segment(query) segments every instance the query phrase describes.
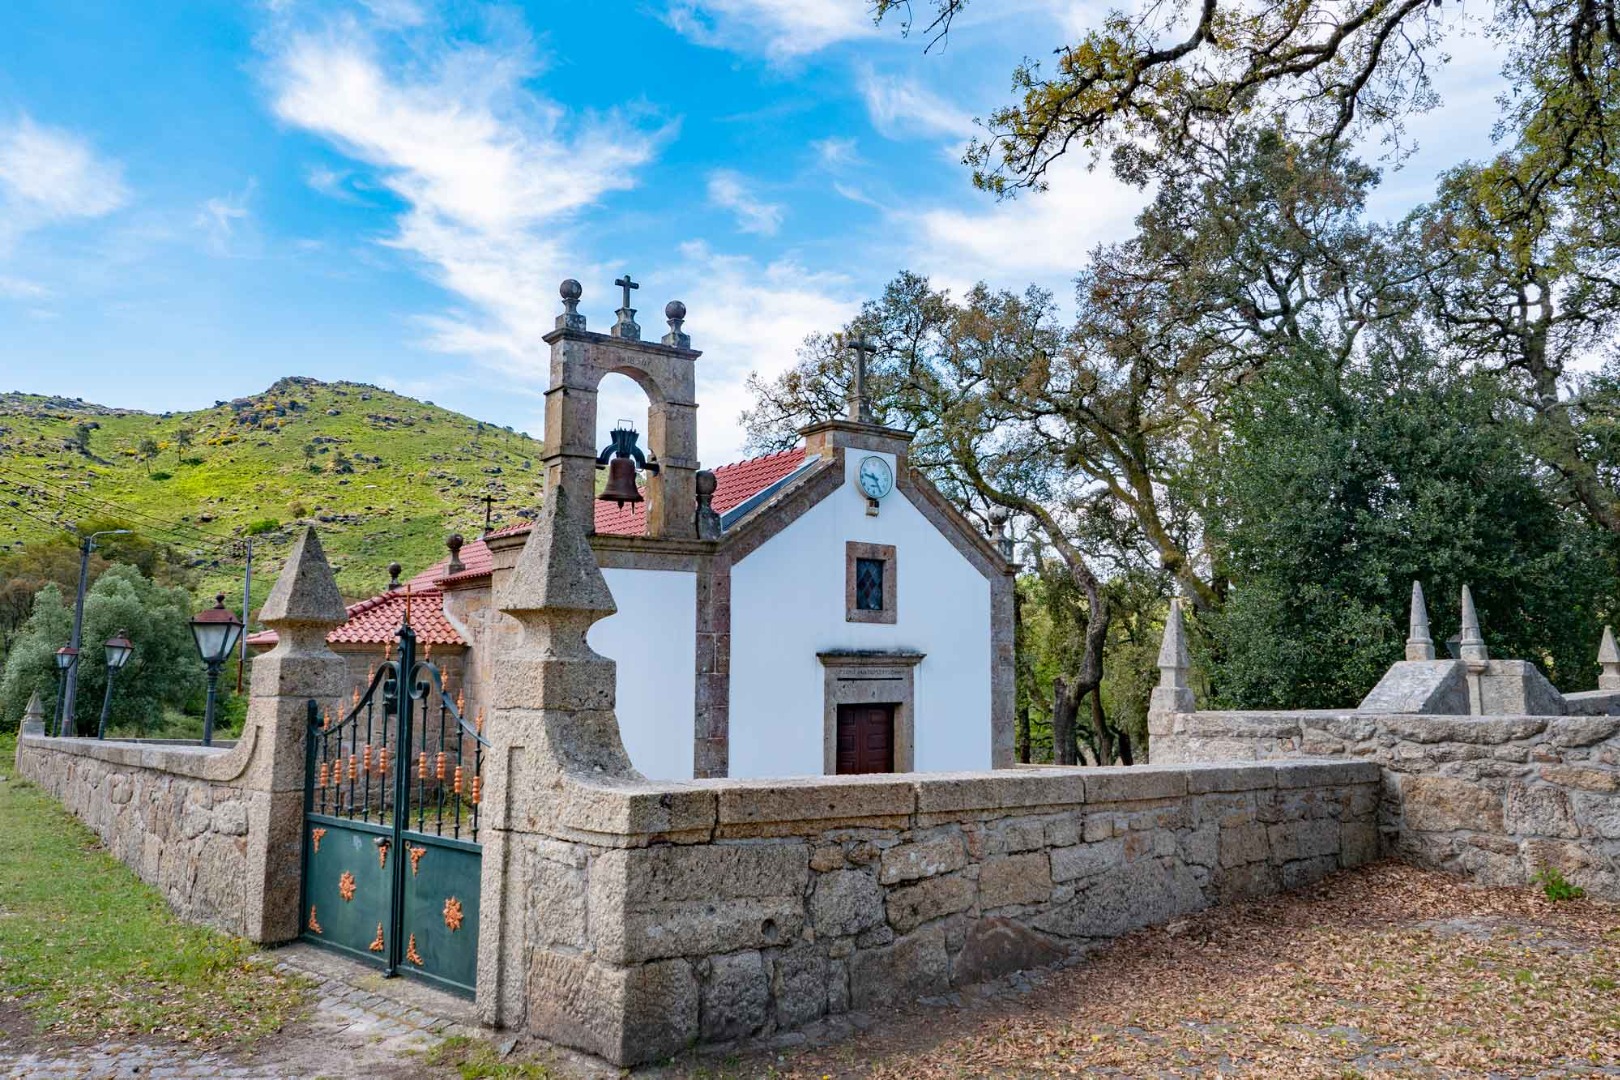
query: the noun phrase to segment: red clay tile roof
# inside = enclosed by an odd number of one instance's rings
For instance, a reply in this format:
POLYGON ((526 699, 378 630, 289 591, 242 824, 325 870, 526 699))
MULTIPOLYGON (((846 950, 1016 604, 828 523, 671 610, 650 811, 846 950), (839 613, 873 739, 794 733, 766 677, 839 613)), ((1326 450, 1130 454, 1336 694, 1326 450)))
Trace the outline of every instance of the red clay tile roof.
MULTIPOLYGON (((412 624, 422 644, 466 644, 442 613, 442 587, 480 580, 492 573, 493 559, 485 539, 528 532, 532 526, 525 521, 491 531, 488 536, 466 542, 459 553, 464 569, 453 575, 446 575, 447 559, 419 573, 408 582, 412 595, 412 624)), ((717 485, 711 506, 719 513, 725 513, 793 473, 806 461, 803 446, 720 467, 715 470, 717 485)), ((327 637, 330 643, 381 643, 392 640, 403 618, 403 588, 349 606, 349 621, 327 637)), ((645 503, 623 506, 595 501, 595 532, 614 535, 641 535, 645 527, 645 503)), ((273 646, 277 639, 274 631, 263 631, 248 638, 251 646, 273 646)))
MULTIPOLYGON (((381 644, 394 639, 406 613, 406 589, 402 587, 348 606, 348 621, 328 634, 327 641, 331 644, 381 644)), ((412 582, 409 601, 410 623, 421 645, 466 645, 465 639, 443 613, 443 592, 435 587, 419 587, 418 582, 423 574, 412 582)), ((266 630, 250 636, 247 643, 254 647, 272 647, 279 641, 275 630, 266 630)))
POLYGON ((717 486, 712 505, 716 511, 723 514, 794 472, 805 462, 806 454, 802 446, 721 467, 716 470, 717 486))
MULTIPOLYGON (((715 470, 717 485, 712 504, 716 511, 723 514, 791 474, 805 462, 805 451, 801 446, 788 450, 720 467, 715 470)), ((529 532, 531 525, 527 521, 494 530, 487 537, 467 542, 459 554, 465 570, 454 575, 444 576, 445 562, 441 562, 417 577, 433 584, 452 585, 482 579, 492 571, 492 555, 483 539, 529 532)), ((595 506, 595 531, 600 534, 621 535, 641 535, 645 527, 645 504, 628 504, 621 508, 612 503, 596 501, 595 506)))

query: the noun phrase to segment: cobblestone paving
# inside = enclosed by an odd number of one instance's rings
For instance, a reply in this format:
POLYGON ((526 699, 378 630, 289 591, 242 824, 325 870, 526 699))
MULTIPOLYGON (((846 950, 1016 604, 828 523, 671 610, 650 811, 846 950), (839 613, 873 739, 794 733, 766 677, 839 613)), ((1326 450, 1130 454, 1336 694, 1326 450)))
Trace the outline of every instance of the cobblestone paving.
POLYGON ((10 1080, 214 1080, 218 1078, 250 1078, 254 1080, 289 1080, 421 1077, 427 1072, 418 1055, 448 1036, 472 1033, 466 1006, 433 991, 400 981, 390 982, 388 997, 367 988, 377 978, 357 974, 303 946, 277 953, 277 970, 308 977, 317 986, 310 1016, 295 1029, 269 1038, 246 1055, 120 1042, 72 1047, 34 1047, 16 1051, 0 1039, 0 1076, 10 1080))

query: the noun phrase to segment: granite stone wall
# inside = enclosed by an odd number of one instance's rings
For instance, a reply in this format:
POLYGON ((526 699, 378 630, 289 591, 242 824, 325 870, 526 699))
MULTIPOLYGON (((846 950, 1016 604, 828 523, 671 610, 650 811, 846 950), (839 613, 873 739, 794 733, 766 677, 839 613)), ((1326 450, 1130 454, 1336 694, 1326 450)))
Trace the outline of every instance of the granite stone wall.
POLYGON ((232 745, 163 744, 46 737, 37 714, 26 719, 16 750, 16 772, 42 787, 98 834, 112 854, 160 891, 177 915, 264 943, 286 942, 298 936, 306 739, 311 701, 336 709, 349 693, 346 662, 326 645, 326 634, 348 616, 313 527, 299 536, 259 616, 279 636, 276 648, 253 659, 249 703, 242 736, 232 745))
POLYGON ((1378 764, 1382 773, 1379 825, 1386 851, 1423 865, 1465 873, 1486 884, 1522 885, 1544 867, 1552 866, 1596 897, 1620 901, 1620 716, 1582 714, 1608 712, 1613 694, 1570 695, 1570 716, 1522 716, 1384 715, 1354 711, 1165 713, 1150 716, 1152 760, 1156 763, 1199 761, 1261 761, 1299 757, 1353 760, 1378 764))
POLYGON ((504 1022, 626 1065, 657 1059, 697 1042, 713 1044, 789 1030, 833 1014, 944 993, 1009 972, 1054 964, 1132 929, 1209 906, 1292 888, 1377 856, 1377 767, 1366 763, 1275 762, 1248 766, 1153 767, 829 778, 772 782, 716 781, 666 787, 644 784, 576 794, 507 837, 501 857, 521 910, 505 912, 498 968, 481 973, 480 1004, 504 1022))
POLYGON ((268 796, 251 792, 234 782, 232 763, 246 760, 238 751, 47 738, 33 734, 18 744, 18 772, 55 797, 98 835, 111 853, 159 891, 179 916, 237 934, 248 934, 248 836, 251 818, 264 816, 268 796))

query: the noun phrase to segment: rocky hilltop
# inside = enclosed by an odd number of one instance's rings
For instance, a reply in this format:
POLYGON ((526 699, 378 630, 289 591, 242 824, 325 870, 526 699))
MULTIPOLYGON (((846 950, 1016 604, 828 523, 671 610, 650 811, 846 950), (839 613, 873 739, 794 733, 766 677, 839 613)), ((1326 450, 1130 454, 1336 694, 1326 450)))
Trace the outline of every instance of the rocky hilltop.
POLYGON ((261 599, 297 528, 308 521, 318 524, 346 596, 367 596, 387 583, 386 564, 395 560, 414 570, 440 557, 444 538, 452 530, 475 536, 484 523, 486 495, 497 525, 527 515, 537 499, 540 443, 528 436, 366 384, 288 377, 259 393, 190 412, 155 414, 64 398, 15 392, 0 394, 0 551, 90 520, 122 523, 181 551, 205 588, 240 589, 243 541, 252 537, 257 568, 255 594, 261 599))

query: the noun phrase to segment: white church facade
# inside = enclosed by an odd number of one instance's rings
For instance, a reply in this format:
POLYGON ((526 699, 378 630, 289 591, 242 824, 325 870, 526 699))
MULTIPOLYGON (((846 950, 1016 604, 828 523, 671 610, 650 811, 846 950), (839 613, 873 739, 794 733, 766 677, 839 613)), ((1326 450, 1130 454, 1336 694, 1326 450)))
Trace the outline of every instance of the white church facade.
MULTIPOLYGON (((1013 567, 994 541, 972 525, 908 462, 909 434, 875 424, 861 392, 851 400, 849 417, 808 426, 796 448, 706 472, 696 458, 695 352, 683 331, 684 305, 667 305, 670 331, 659 343, 642 342, 627 302, 610 334, 589 332, 577 310, 579 285, 563 283, 564 312, 552 334, 544 459, 548 493, 566 485, 574 505, 595 505, 592 545, 618 609, 591 629, 590 645, 617 664, 616 711, 625 747, 635 767, 652 779, 759 778, 879 772, 976 770, 1013 764, 1013 567), (610 372, 627 374, 650 400, 647 456, 595 448, 597 384, 610 372), (608 491, 597 497, 597 473, 610 471, 608 491)), ((353 655, 358 677, 374 662, 409 608, 411 624, 476 714, 487 697, 491 658, 518 624, 498 610, 499 596, 529 532, 523 524, 464 543, 453 537, 450 557, 397 589, 350 607, 350 621, 330 636, 334 647, 353 655)))

